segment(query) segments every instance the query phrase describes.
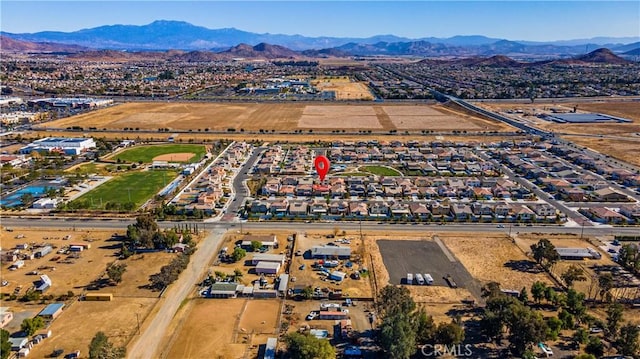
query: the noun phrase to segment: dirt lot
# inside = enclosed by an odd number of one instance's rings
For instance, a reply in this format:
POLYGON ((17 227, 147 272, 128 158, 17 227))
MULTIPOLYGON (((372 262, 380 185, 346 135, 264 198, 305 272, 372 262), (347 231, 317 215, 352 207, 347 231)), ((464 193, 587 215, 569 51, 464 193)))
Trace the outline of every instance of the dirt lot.
POLYGON ((607 154, 615 158, 635 165, 640 166, 640 158, 637 154, 637 151, 640 146, 640 136, 634 139, 633 138, 625 139, 617 138, 614 140, 602 138, 598 138, 577 136, 562 136, 565 138, 578 144, 589 148, 601 153, 607 154))
POLYGON ((85 358, 91 338, 99 331, 103 331, 116 346, 123 346, 136 334, 138 317, 142 323, 157 301, 157 298, 140 298, 131 297, 127 298, 116 298, 109 302, 75 301, 55 320, 50 328, 52 332, 52 337, 35 346, 30 356, 36 358, 43 358, 55 349, 60 348, 65 349, 65 354, 78 349, 85 358))
MULTIPOLYGON (((42 258, 31 260, 25 260, 25 266, 15 271, 7 270, 12 262, 2 263, 2 279, 9 281, 9 285, 0 288, 0 293, 12 293, 18 285, 22 287, 20 294, 24 294, 40 276, 27 274, 32 271, 37 271, 50 277, 53 283, 51 289, 46 293, 56 296, 72 291, 76 294, 80 293, 83 287, 96 278, 105 270, 107 264, 116 260, 114 255, 118 249, 112 248, 112 244, 106 241, 115 232, 111 231, 73 231, 73 227, 67 230, 46 229, 46 230, 13 228, 13 232, 1 231, 0 238, 3 249, 10 249, 19 244, 49 244, 56 247, 53 251, 42 258), (76 259, 64 254, 56 254, 56 251, 74 243, 82 244, 89 243, 91 248, 79 253, 79 258, 76 259), (68 240, 62 239, 68 235, 72 237, 68 240), (54 257, 59 260, 53 261, 54 257)), ((13 306, 19 302, 9 302, 13 306)), ((30 251, 21 250, 21 252, 30 253, 30 251)))
POLYGON ((154 157, 153 160, 154 161, 185 162, 189 161, 196 154, 192 153, 174 153, 172 154, 167 154, 154 157))
POLYGON ((303 128, 334 129, 382 129, 383 127, 380 123, 373 108, 369 106, 321 105, 309 105, 304 108, 302 115, 299 121, 299 127, 303 128))
POLYGON ((530 287, 536 280, 552 284, 547 275, 543 273, 538 273, 534 270, 526 271, 530 267, 529 258, 515 245, 502 234, 487 234, 480 236, 450 236, 442 234, 441 238, 454 255, 458 258, 473 277, 477 279, 483 284, 493 281, 499 282, 502 288, 520 290, 523 286, 530 287))
POLYGON ((301 255, 293 257, 289 275, 296 278, 295 285, 300 286, 325 287, 342 289, 344 295, 359 298, 365 297, 370 298, 374 295, 369 277, 364 276, 357 280, 350 277, 352 273, 364 267, 371 268, 370 261, 367 254, 367 249, 363 250, 361 242, 357 236, 346 236, 350 240, 350 244, 338 243, 332 241, 341 241, 345 236, 337 235, 335 239, 328 239, 326 236, 335 232, 318 232, 314 231, 305 234, 301 233, 297 234, 295 251, 299 251, 303 254, 312 247, 318 245, 324 245, 330 242, 334 243, 340 246, 350 246, 352 250, 351 262, 354 264, 351 268, 346 267, 347 260, 340 260, 340 265, 335 269, 341 271, 346 272, 347 276, 343 282, 330 281, 313 269, 312 264, 316 261, 301 255), (364 261, 358 261, 357 256, 364 259, 364 261))
MULTIPOLYGON (((127 270, 123 275, 123 282, 115 286, 104 286, 98 290, 103 293, 110 293, 114 295, 113 301, 105 302, 77 301, 77 298, 66 302, 67 307, 51 326, 53 337, 36 346, 31 354, 35 357, 44 357, 56 348, 63 348, 67 351, 78 349, 85 353, 92 338, 97 331, 103 331, 117 345, 125 345, 137 331, 138 318, 141 324, 158 300, 158 293, 145 288, 149 281, 149 276, 159 271, 160 267, 168 263, 176 254, 159 252, 134 255, 120 263, 127 263, 127 270)), ((120 241, 109 240, 114 231, 82 231, 49 229, 45 230, 13 228, 13 232, 1 231, 0 241, 5 248, 22 243, 47 243, 58 247, 53 252, 40 259, 26 261, 26 266, 15 271, 2 270, 2 279, 9 280, 9 285, 1 288, 2 293, 12 293, 19 284, 22 288, 19 294, 24 294, 38 276, 24 274, 34 270, 48 275, 52 281, 52 288, 45 293, 56 297, 71 291, 78 297, 92 282, 102 276, 107 264, 116 261, 115 253, 120 249, 120 241), (92 247, 79 253, 79 258, 67 258, 68 255, 56 254, 57 250, 74 243, 89 243, 92 247), (71 235, 71 239, 64 240, 65 235, 71 235), (55 267, 55 270, 47 269, 42 267, 55 267), (56 257, 61 257, 56 261, 50 261, 56 257)), ((16 314, 15 324, 19 327, 18 321, 36 314, 44 308, 45 304, 26 303, 4 299, 2 304, 11 308, 16 314)), ((7 268, 9 264, 3 262, 3 267, 7 268)))
POLYGON ((208 129, 213 130, 224 130, 231 128, 250 130, 257 130, 261 128, 272 128, 277 130, 297 128, 297 121, 301 114, 304 105, 292 104, 229 104, 195 103, 126 103, 89 113, 46 123, 43 127, 65 128, 69 126, 77 126, 115 129, 128 128, 150 129, 167 128, 174 130, 186 130, 191 129, 195 131, 208 129))
POLYGON ((261 335, 252 336, 249 329, 258 330, 262 332, 275 332, 275 325, 269 328, 268 326, 275 323, 279 309, 278 300, 224 299, 194 299, 191 304, 191 309, 183 324, 179 329, 170 349, 166 352, 165 358, 245 358, 245 353, 254 350, 249 346, 264 344, 267 340, 261 335), (254 314, 261 312, 260 316, 257 320, 245 319, 245 315, 254 314), (244 333, 238 323, 249 323, 244 333))
POLYGON ((437 106, 384 106, 383 109, 388 114, 391 121, 397 129, 404 130, 419 130, 423 129, 444 130, 484 130, 484 127, 479 126, 471 121, 469 121, 459 115, 455 115, 436 110, 437 106))
POLYGON ((337 100, 373 100, 373 95, 365 83, 352 81, 347 77, 342 78, 325 78, 313 81, 310 83, 321 91, 335 91, 337 100))
MULTIPOLYGON (((613 268, 618 266, 607 253, 604 252, 598 247, 603 244, 596 238, 586 237, 582 240, 577 236, 573 235, 558 235, 554 236, 544 235, 525 234, 518 235, 516 241, 523 250, 530 252, 530 246, 536 243, 543 238, 549 239, 554 246, 559 247, 582 248, 590 247, 599 251, 603 256, 599 259, 571 260, 561 260, 553 266, 552 272, 558 279, 570 266, 574 265, 584 270, 586 281, 579 281, 574 283, 575 289, 584 293, 589 297, 593 298, 598 289, 597 278, 597 273, 602 272, 610 272, 613 268)), ((610 292, 615 296, 633 296, 637 293, 635 290, 631 292, 622 288, 615 288, 610 292)), ((619 277, 616 273, 613 273, 614 278, 619 277)))

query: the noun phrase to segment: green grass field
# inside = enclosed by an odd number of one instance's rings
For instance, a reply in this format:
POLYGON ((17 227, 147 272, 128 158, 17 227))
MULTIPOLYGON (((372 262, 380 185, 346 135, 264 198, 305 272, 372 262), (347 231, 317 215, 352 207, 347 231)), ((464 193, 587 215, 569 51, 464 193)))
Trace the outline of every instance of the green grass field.
POLYGON ((387 167, 383 166, 363 166, 358 169, 372 174, 382 176, 401 176, 402 174, 398 171, 392 168, 387 167))
POLYGON ((122 152, 112 158, 116 160, 119 159, 128 162, 138 163, 140 160, 144 163, 152 163, 154 158, 161 155, 176 153, 194 153, 195 155, 188 162, 192 163, 197 162, 203 157, 206 152, 204 145, 186 144, 169 144, 166 145, 137 146, 122 152))
POLYGON ((150 198, 156 194, 176 177, 177 173, 174 171, 158 171, 131 172, 121 175, 101 185, 72 202, 85 202, 89 204, 87 208, 96 209, 106 209, 107 203, 124 204, 130 202, 134 203, 136 209, 146 202, 150 198))

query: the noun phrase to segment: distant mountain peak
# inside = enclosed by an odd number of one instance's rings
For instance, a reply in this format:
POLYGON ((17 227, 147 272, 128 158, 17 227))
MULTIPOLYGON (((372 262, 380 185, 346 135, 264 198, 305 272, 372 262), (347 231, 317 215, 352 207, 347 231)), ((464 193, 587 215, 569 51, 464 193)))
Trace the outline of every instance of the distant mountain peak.
POLYGON ((593 63, 619 64, 626 64, 630 63, 630 62, 614 54, 610 49, 606 48, 599 48, 587 54, 580 56, 576 57, 576 60, 593 63))

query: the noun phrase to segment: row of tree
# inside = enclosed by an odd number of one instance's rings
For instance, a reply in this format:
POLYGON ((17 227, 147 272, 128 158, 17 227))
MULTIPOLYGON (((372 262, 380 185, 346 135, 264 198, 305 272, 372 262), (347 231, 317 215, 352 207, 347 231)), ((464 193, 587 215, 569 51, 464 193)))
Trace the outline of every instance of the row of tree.
POLYGON ((376 303, 377 312, 382 321, 379 327, 379 336, 381 345, 388 357, 395 359, 405 359, 411 357, 417 350, 419 344, 436 343, 446 345, 460 344, 464 339, 465 334, 460 321, 455 319, 449 323, 435 324, 432 317, 427 315, 424 310, 418 309, 407 288, 388 285, 380 291, 376 303))

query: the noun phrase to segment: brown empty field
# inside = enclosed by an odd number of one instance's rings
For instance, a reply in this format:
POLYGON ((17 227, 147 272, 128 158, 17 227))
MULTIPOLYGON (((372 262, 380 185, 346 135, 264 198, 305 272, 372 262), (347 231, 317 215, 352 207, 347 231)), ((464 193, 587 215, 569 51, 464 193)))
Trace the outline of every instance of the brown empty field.
POLYGON ((105 128, 109 129, 136 128, 143 130, 154 130, 160 128, 168 128, 172 130, 224 130, 231 128, 250 130, 256 130, 266 128, 278 130, 296 128, 298 119, 302 112, 303 105, 293 104, 223 104, 201 103, 127 103, 100 110, 47 123, 41 126, 48 128, 65 128, 70 126, 95 127, 100 129, 105 128))
MULTIPOLYGON (((261 130, 288 131, 299 129, 351 129, 388 130, 392 129, 419 130, 513 130, 509 126, 493 121, 483 119, 438 105, 385 105, 384 109, 389 111, 389 117, 384 113, 377 113, 373 105, 307 105, 299 103, 266 104, 262 103, 236 103, 230 104, 208 103, 126 103, 84 114, 54 121, 39 125, 42 128, 54 128, 61 129, 73 126, 80 126, 86 129, 90 128, 115 130, 132 129, 139 131, 154 131, 160 128, 167 128, 171 131, 192 131, 205 136, 207 131, 226 131, 230 128, 240 130, 257 132, 261 130)), ((144 138, 149 135, 133 132, 122 132, 121 137, 144 138)), ((159 137, 166 140, 169 134, 164 134, 159 137)))
POLYGON ((518 247, 503 235, 499 234, 484 234, 486 235, 462 236, 453 236, 441 235, 440 237, 451 251, 462 263, 471 275, 485 284, 492 281, 499 282, 502 288, 520 290, 523 286, 529 288, 535 281, 541 281, 548 284, 552 283, 545 273, 531 273, 524 270, 528 267, 524 265, 522 270, 517 269, 517 264, 524 264, 530 260, 518 247))
POLYGON ((406 130, 432 129, 435 130, 483 130, 484 128, 458 115, 449 114, 439 111, 433 106, 384 106, 383 109, 388 114, 390 119, 397 129, 406 130))
POLYGON ((248 301, 239 323, 238 333, 263 334, 268 334, 277 335, 276 328, 281 306, 281 300, 265 299, 256 299, 248 301))
POLYGON ((635 165, 640 167, 640 158, 637 154, 640 149, 640 135, 635 138, 624 139, 620 138, 611 139, 577 136, 562 136, 566 139, 601 153, 609 155, 615 158, 635 165))
POLYGON ((226 359, 237 358, 243 358, 246 348, 246 344, 234 344, 236 326, 242 315, 247 299, 227 299, 223 300, 211 299, 193 299, 192 307, 184 323, 175 334, 175 339, 164 357, 169 358, 222 358, 226 359))
MULTIPOLYGON (((48 244, 55 247, 53 251, 42 258, 26 260, 24 267, 14 271, 7 270, 11 263, 2 263, 2 279, 7 280, 10 284, 0 288, 1 293, 12 293, 17 286, 22 286, 20 295, 25 293, 40 276, 25 274, 34 270, 51 278, 53 284, 47 294, 60 295, 72 291, 76 294, 80 293, 85 286, 100 276, 108 264, 116 260, 115 254, 118 249, 111 248, 112 244, 106 240, 112 236, 113 231, 74 231, 72 227, 67 230, 13 228, 13 232, 1 231, 0 238, 3 249, 10 249, 19 244, 48 244), (58 250, 73 243, 84 244, 90 244, 91 248, 78 253, 78 258, 72 258, 71 255, 55 254, 58 250), (72 237, 68 240, 62 239, 68 235, 72 237)), ((20 302, 10 302, 12 306, 16 305, 19 307, 20 302)), ((25 254, 29 251, 20 250, 25 254)))
POLYGON ((321 91, 334 91, 336 95, 336 100, 373 100, 373 96, 366 84, 359 82, 354 82, 347 78, 325 78, 317 80, 311 82, 311 84, 321 91))
POLYGON ((557 108, 569 112, 576 108, 578 112, 587 112, 600 113, 630 119, 633 123, 590 123, 562 124, 551 122, 531 116, 519 116, 526 120, 543 129, 550 130, 560 133, 563 138, 613 157, 640 166, 640 159, 635 154, 640 147, 640 101, 598 101, 596 102, 542 102, 533 104, 517 103, 486 103, 480 104, 489 109, 500 111, 505 111, 511 109, 519 109, 528 114, 532 115, 539 112, 549 112, 551 108, 557 108))
POLYGON ((192 153, 171 153, 173 154, 168 154, 157 156, 153 158, 153 161, 169 161, 182 162, 186 162, 190 160, 196 154, 192 153))
POLYGON ((299 121, 299 127, 303 128, 334 129, 382 129, 383 127, 380 123, 372 106, 359 106, 333 105, 321 106, 309 105, 304 108, 303 113, 299 121))
POLYGON ((137 332, 137 320, 144 321, 158 299, 150 298, 129 297, 127 298, 115 298, 110 302, 88 301, 77 301, 72 303, 53 323, 49 329, 52 331, 52 337, 43 341, 32 349, 30 356, 37 358, 44 358, 55 349, 62 348, 68 353, 75 350, 80 350, 83 356, 85 357, 92 338, 99 331, 104 332, 115 346, 125 346, 137 332))

